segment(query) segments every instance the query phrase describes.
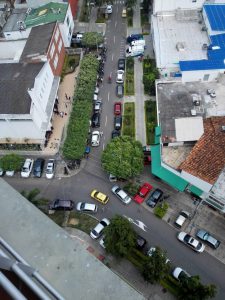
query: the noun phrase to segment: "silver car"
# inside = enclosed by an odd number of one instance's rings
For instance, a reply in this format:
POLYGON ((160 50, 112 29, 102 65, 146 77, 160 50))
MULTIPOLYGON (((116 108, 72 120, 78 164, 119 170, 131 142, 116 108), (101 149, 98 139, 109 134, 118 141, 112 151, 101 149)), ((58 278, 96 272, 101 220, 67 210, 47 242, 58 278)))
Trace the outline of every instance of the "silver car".
POLYGON ((114 194, 125 204, 129 204, 131 201, 131 197, 129 197, 129 195, 117 185, 114 185, 111 190, 113 193, 114 194))
POLYGON ((91 213, 96 213, 97 211, 97 205, 89 203, 83 202, 78 202, 76 207, 77 211, 91 213))
POLYGON ((211 247, 215 249, 217 249, 219 247, 220 243, 220 241, 219 241, 211 235, 210 234, 210 233, 204 230, 200 230, 196 233, 196 237, 197 237, 206 243, 211 247))

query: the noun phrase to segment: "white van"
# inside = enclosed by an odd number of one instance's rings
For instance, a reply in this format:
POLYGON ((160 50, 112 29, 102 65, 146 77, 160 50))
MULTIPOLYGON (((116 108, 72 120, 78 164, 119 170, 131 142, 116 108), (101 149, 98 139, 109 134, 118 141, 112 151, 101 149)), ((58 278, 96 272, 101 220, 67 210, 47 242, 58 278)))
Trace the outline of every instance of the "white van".
POLYGON ((145 40, 143 39, 141 40, 135 40, 131 42, 131 46, 144 46, 145 48, 145 40))
POLYGON ((133 46, 128 48, 126 51, 126 55, 127 57, 130 56, 134 57, 136 56, 143 55, 144 53, 144 46, 142 45, 136 45, 138 46, 133 46))

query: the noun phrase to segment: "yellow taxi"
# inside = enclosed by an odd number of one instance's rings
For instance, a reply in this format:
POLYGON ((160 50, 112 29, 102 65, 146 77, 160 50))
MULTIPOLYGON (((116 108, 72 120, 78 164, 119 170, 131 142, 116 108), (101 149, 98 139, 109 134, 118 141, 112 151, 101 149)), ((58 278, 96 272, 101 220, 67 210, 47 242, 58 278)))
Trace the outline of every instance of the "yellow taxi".
POLYGON ((123 8, 122 13, 122 17, 125 18, 127 17, 127 12, 126 8, 123 8))
POLYGON ((93 190, 91 193, 91 197, 100 202, 103 204, 105 204, 109 201, 109 197, 106 195, 96 190, 93 190))

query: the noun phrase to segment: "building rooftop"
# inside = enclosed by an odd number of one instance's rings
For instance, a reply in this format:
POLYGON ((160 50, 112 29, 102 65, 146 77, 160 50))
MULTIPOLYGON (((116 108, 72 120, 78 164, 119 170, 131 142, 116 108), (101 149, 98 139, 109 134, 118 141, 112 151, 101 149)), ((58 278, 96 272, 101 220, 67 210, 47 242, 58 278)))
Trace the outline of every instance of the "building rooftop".
POLYGON ((7 21, 3 28, 3 32, 6 32, 19 31, 19 22, 25 23, 24 22, 26 18, 26 15, 27 9, 21 8, 23 9, 13 9, 12 13, 11 14, 7 20, 7 21))
POLYGON ((55 22, 57 21, 61 23, 64 22, 68 7, 68 3, 59 3, 51 2, 47 4, 31 10, 31 11, 27 16, 25 22, 27 28, 43 24, 55 22))
POLYGON ((222 128, 222 126, 225 126, 225 117, 212 117, 204 120, 204 133, 197 143, 195 145, 190 153, 186 159, 178 168, 181 169, 213 185, 216 181, 223 169, 225 165, 225 132, 222 128))
POLYGON ((199 24, 199 20, 193 19, 190 15, 190 18, 185 18, 185 22, 181 17, 179 18, 177 17, 175 11, 174 13, 162 15, 152 16, 152 18, 154 29, 154 42, 156 50, 155 52, 156 54, 157 67, 163 69, 171 68, 175 68, 179 69, 179 61, 192 60, 196 60, 207 59, 207 51, 202 49, 203 44, 209 44, 208 33, 202 30, 202 24, 199 24))
POLYGON ((30 97, 28 93, 28 89, 33 88, 35 77, 37 76, 44 64, 44 62, 39 63, 31 64, 14 63, 0 64, 0 114, 29 114, 31 102, 30 97))
POLYGON ((216 4, 206 4, 202 7, 205 11, 210 24, 212 30, 219 31, 224 31, 225 29, 225 4, 218 4, 214 3, 216 4))
MULTIPOLYGON (((213 59, 211 60, 205 59, 203 60, 197 60, 181 61, 179 62, 180 70, 183 71, 187 71, 204 70, 210 70, 221 69, 225 69, 225 63, 223 59, 213 59)), ((225 51, 223 55, 222 53, 222 56, 225 56, 225 51)), ((212 56, 209 57, 213 58, 212 56)))
POLYGON ((26 40, 2 40, 0 43, 0 63, 9 62, 13 63, 18 62, 19 62, 20 58, 26 43, 26 40))
POLYGON ((204 132, 203 124, 203 120, 202 117, 200 117, 194 116, 196 117, 183 118, 179 118, 175 119, 175 123, 176 139, 178 141, 195 141, 199 139, 202 135, 204 132))
POLYGON ((117 299, 144 300, 144 297, 114 273, 95 257, 89 253, 83 245, 77 240, 73 239, 60 227, 12 188, 2 179, 0 179, 1 200, 0 205, 0 217, 1 221, 0 232, 0 236, 33 267, 67 300, 113 300, 117 299))
POLYGON ((43 55, 47 54, 47 52, 52 36, 54 29, 56 25, 56 22, 52 23, 37 26, 32 28, 21 56, 21 61, 24 61, 38 55, 43 55))

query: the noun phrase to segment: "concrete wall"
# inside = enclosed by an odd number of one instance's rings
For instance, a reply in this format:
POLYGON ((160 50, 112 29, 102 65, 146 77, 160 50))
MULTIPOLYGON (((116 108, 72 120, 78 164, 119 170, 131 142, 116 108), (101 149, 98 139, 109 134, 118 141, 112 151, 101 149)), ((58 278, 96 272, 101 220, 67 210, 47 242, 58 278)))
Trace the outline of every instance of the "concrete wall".
POLYGON ((197 187, 203 191, 207 193, 209 192, 212 187, 213 186, 205 181, 201 180, 201 179, 194 176, 184 171, 182 171, 181 174, 182 178, 186 180, 191 184, 197 187))
POLYGON ((224 72, 225 70, 202 70, 198 71, 182 71, 182 81, 183 83, 188 82, 200 81, 201 82, 207 82, 205 81, 204 80, 204 75, 209 75, 209 77, 207 81, 208 82, 216 80, 219 76, 219 74, 224 72))
POLYGON ((14 40, 23 39, 27 39, 30 33, 31 29, 32 28, 27 28, 29 29, 18 31, 20 30, 15 31, 11 31, 7 32, 8 31, 3 32, 4 37, 8 40, 14 40))
POLYGON ((204 4, 205 0, 196 0, 196 2, 194 2, 191 0, 155 0, 153 6, 153 13, 163 12, 168 11, 172 11, 179 8, 184 9, 198 9, 202 8, 203 4, 204 4))
POLYGON ((68 8, 64 22, 59 24, 63 40, 64 44, 65 47, 69 47, 71 43, 72 36, 74 27, 74 23, 71 9, 69 4, 68 8))

